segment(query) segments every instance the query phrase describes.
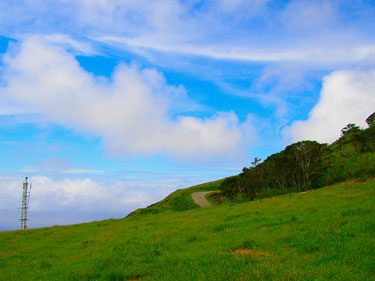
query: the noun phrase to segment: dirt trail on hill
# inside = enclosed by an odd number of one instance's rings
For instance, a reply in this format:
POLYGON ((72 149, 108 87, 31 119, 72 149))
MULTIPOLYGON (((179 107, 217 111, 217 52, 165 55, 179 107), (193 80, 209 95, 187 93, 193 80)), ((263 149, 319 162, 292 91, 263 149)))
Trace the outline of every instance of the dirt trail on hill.
POLYGON ((211 203, 206 200, 205 196, 213 191, 206 191, 204 192, 196 192, 192 193, 192 198, 196 204, 197 204, 203 208, 211 206, 211 203))

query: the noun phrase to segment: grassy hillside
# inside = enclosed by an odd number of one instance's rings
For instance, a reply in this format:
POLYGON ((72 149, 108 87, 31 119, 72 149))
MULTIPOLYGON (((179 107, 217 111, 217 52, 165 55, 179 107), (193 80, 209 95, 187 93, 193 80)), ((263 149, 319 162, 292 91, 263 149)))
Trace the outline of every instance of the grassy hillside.
POLYGON ((223 180, 219 180, 201 184, 184 189, 177 190, 171 194, 161 201, 154 204, 146 208, 141 208, 129 214, 128 217, 130 217, 147 214, 154 214, 169 211, 183 211, 200 208, 192 199, 191 195, 193 192, 202 191, 218 190, 220 185, 223 180))
MULTIPOLYGON (((317 190, 265 199, 233 205, 226 204, 204 209, 195 209, 178 212, 169 211, 117 220, 109 220, 77 225, 0 233, 0 280, 7 280, 274 280, 375 280, 375 180, 362 183, 344 184, 326 187, 317 190)), ((167 206, 174 203, 167 199, 160 205, 167 206)), ((180 191, 172 195, 177 198, 186 191, 180 191)))

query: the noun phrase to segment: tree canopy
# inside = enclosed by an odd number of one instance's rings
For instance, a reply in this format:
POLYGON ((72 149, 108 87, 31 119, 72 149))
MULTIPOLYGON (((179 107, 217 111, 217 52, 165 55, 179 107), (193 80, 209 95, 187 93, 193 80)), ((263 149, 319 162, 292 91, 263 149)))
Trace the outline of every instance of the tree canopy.
POLYGON ((361 129, 353 123, 349 124, 341 130, 342 136, 335 142, 330 145, 325 144, 321 144, 315 141, 302 141, 289 145, 282 151, 272 155, 262 162, 259 158, 255 157, 249 168, 243 168, 242 173, 224 180, 220 187, 222 194, 232 200, 236 200, 236 198, 243 198, 249 200, 297 191, 305 191, 313 188, 317 188, 338 182, 355 178, 366 178, 375 176, 375 112, 366 119, 369 128, 365 129, 361 129))

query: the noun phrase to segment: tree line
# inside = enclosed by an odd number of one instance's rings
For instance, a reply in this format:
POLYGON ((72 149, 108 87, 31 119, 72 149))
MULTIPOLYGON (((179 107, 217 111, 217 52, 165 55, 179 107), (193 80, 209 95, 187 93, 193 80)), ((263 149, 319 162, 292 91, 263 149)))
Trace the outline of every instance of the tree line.
POLYGON ((289 145, 282 151, 272 155, 262 162, 260 158, 255 158, 250 167, 243 168, 242 173, 238 175, 227 178, 223 181, 220 187, 222 194, 232 200, 248 200, 299 191, 305 191, 342 181, 358 178, 367 178, 375 176, 375 112, 366 119, 368 128, 362 129, 354 124, 349 124, 341 130, 341 137, 336 141, 330 145, 326 144, 321 144, 315 141, 302 141, 289 145))

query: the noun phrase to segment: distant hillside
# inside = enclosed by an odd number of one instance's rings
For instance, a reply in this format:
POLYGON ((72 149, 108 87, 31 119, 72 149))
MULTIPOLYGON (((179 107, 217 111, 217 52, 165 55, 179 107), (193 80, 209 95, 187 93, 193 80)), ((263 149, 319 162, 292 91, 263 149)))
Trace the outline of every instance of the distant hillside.
POLYGON ((221 192, 212 194, 207 198, 215 205, 226 203, 242 202, 285 194, 310 190, 332 184, 355 179, 363 180, 375 177, 375 112, 366 119, 369 128, 361 129, 354 124, 348 124, 341 132, 341 137, 331 145, 323 144, 313 141, 302 141, 288 146, 282 151, 269 156, 265 161, 255 158, 250 168, 245 167, 241 174, 216 181, 202 184, 184 189, 177 190, 161 201, 147 207, 139 209, 129 214, 128 217, 154 213, 154 214, 169 211, 182 211, 199 208, 190 197, 193 192, 200 191, 220 190, 221 192))
POLYGON ((0 280, 80 280, 213 280, 217 281, 238 280, 375 280, 375 180, 362 183, 342 184, 301 193, 286 195, 239 204, 224 205, 204 209, 200 208, 177 212, 169 211, 117 220, 109 220, 84 224, 18 231, 0 232, 0 280))
POLYGON ((220 185, 223 180, 214 181, 194 186, 184 189, 177 190, 171 194, 161 201, 151 205, 146 208, 141 208, 129 214, 128 217, 154 213, 154 214, 169 211, 184 211, 193 209, 200 208, 197 204, 195 204, 191 196, 192 193, 198 191, 210 191, 210 190, 214 191, 219 189, 220 185))

